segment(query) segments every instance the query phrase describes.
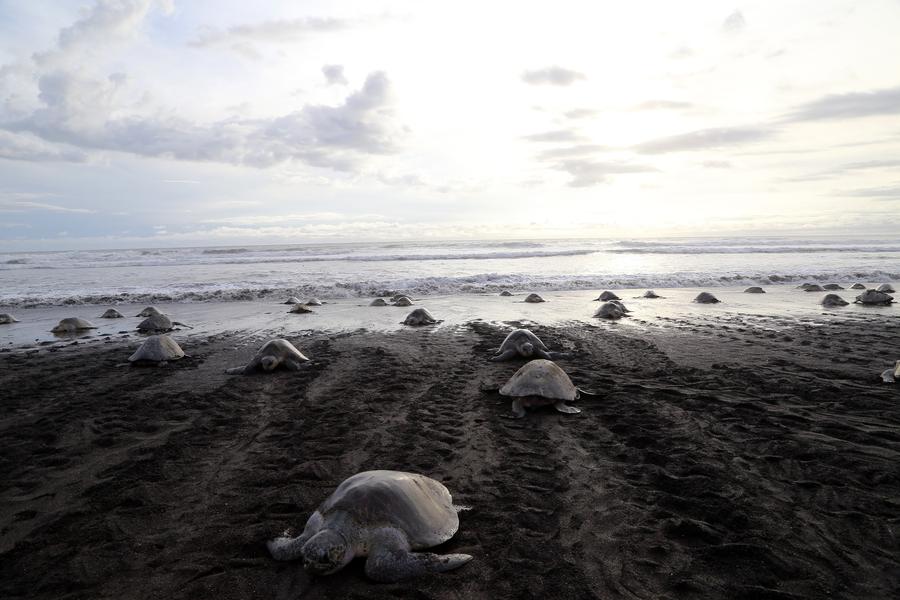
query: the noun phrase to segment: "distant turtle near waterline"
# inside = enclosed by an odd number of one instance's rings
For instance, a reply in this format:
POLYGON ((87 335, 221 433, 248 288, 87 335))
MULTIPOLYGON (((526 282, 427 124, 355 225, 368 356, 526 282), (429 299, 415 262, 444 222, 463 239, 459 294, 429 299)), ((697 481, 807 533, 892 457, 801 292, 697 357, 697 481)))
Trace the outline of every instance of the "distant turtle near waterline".
POLYGON ((160 365, 169 361, 176 360, 183 358, 185 354, 178 344, 169 335, 153 335, 146 339, 132 356, 128 359, 131 363, 136 365, 147 364, 153 364, 160 365))
POLYGON ((303 304, 296 304, 287 312, 292 313, 299 314, 314 313, 310 308, 303 304))
POLYGON ((499 296, 504 297, 509 297, 513 295, 512 293, 506 290, 504 290, 500 292, 499 296))
POLYGON ((831 284, 826 284, 822 286, 824 290, 831 291, 843 290, 846 288, 844 288, 838 284, 830 283, 831 284))
POLYGON ((625 306, 621 301, 617 300, 612 300, 608 302, 616 306, 620 309, 623 314, 626 314, 632 312, 632 311, 625 306))
POLYGON ((405 307, 411 306, 413 303, 409 297, 405 296, 399 296, 393 303, 394 306, 405 307))
POLYGON ((611 302, 606 302, 601 305, 593 315, 596 318, 601 318, 613 320, 617 320, 625 316, 625 312, 621 310, 620 306, 611 302))
POLYGON ((179 322, 173 321, 165 315, 161 314, 155 314, 147 318, 137 326, 138 331, 144 333, 151 333, 171 331, 175 326, 189 327, 186 325, 179 322))
POLYGON ((313 298, 309 299, 305 304, 309 306, 319 306, 323 305, 323 302, 314 296, 313 298))
POLYGON ((845 306, 849 304, 848 302, 836 294, 827 294, 821 302, 821 306, 830 307, 845 306))
POLYGON ((412 326, 419 326, 435 324, 439 322, 424 308, 417 308, 409 314, 401 324, 412 326))
POLYGON ((117 310, 112 308, 110 308, 103 313, 99 318, 110 319, 124 318, 124 315, 117 310))
POLYGON ((275 370, 280 366, 292 371, 300 370, 303 364, 311 360, 304 355, 290 342, 284 339, 273 339, 264 344, 249 363, 245 366, 227 369, 225 373, 234 374, 246 374, 258 369, 268 372, 275 370))
POLYGON ((712 304, 722 302, 712 294, 708 292, 702 292, 692 301, 696 303, 708 304, 712 304))
POLYGON ((267 543, 268 550, 276 560, 291 560, 302 558, 305 569, 313 574, 326 575, 335 573, 351 562, 354 557, 366 557, 365 572, 370 579, 381 582, 394 582, 418 576, 456 569, 473 559, 467 554, 438 555, 433 553, 413 552, 441 544, 452 538, 459 528, 458 507, 453 505, 450 492, 440 482, 419 474, 384 470, 360 472, 343 481, 309 518, 301 535, 293 538, 279 537, 267 543))
POLYGON ((63 334, 71 334, 83 330, 92 329, 96 329, 97 327, 87 320, 79 318, 66 318, 59 321, 59 322, 51 331, 52 333, 63 334))
POLYGON ((824 290, 826 289, 819 285, 815 284, 809 284, 811 285, 807 285, 802 289, 806 292, 819 292, 826 291, 824 290))
POLYGON ((524 302, 529 303, 541 303, 545 301, 541 296, 535 293, 530 293, 524 300, 524 302))
POLYGON ((756 286, 752 286, 744 290, 744 293, 757 294, 761 294, 766 293, 764 289, 761 287, 756 286))
POLYGON ((803 283, 796 287, 799 289, 805 289, 812 286, 814 286, 817 284, 809 283, 803 283))
POLYGON ((859 290, 865 290, 866 288, 865 284, 859 283, 854 283, 850 288, 850 289, 859 290))
POLYGON ((620 300, 620 297, 614 293, 610 291, 604 291, 593 301, 600 301, 604 302, 612 300, 620 300))
POLYGON ((405 297, 409 298, 410 297, 406 294, 402 293, 397 293, 399 294, 394 294, 390 299, 391 302, 395 302, 401 298, 405 297))
POLYGON ((11 315, 3 312, 0 316, 0 324, 9 324, 18 322, 20 321, 11 315))
POLYGON ((566 373, 551 360, 537 359, 529 362, 517 371, 505 385, 499 390, 499 394, 512 398, 512 412, 514 418, 520 418, 526 415, 525 407, 553 405, 558 412, 569 414, 581 413, 580 409, 569 406, 565 402, 578 399, 583 391, 576 388, 566 373))
POLYGON ((295 296, 291 296, 282 304, 288 305, 292 305, 301 304, 301 302, 299 298, 295 296))
POLYGON ((884 383, 894 383, 898 380, 900 380, 900 359, 895 364, 894 368, 890 368, 881 373, 881 377, 884 383))
POLYGON ((866 305, 889 305, 894 301, 893 297, 886 293, 879 291, 870 289, 859 295, 855 298, 855 303, 866 305))
POLYGON ((643 295, 638 298, 654 299, 663 298, 663 297, 655 293, 655 291, 651 290, 647 290, 643 295))
POLYGON ((494 356, 489 359, 492 361, 504 361, 519 357, 530 359, 534 357, 544 358, 548 360, 552 358, 545 344, 533 333, 526 329, 516 329, 509 333, 506 337, 494 356))
POLYGON ((379 307, 383 307, 388 305, 386 301, 381 298, 376 298, 368 305, 370 306, 379 307))
POLYGON ((136 315, 136 317, 149 317, 154 315, 163 314, 159 310, 152 306, 148 306, 136 315))
POLYGON ((886 293, 895 293, 896 291, 890 284, 886 283, 885 283, 876 288, 876 291, 886 293))

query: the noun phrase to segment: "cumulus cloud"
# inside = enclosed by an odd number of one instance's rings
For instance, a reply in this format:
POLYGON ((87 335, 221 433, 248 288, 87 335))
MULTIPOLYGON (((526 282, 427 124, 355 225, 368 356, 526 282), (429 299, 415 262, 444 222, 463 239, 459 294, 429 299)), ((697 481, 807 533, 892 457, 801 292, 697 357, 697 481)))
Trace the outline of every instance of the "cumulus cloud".
POLYGON ((555 130, 524 136, 524 139, 531 142, 573 142, 586 139, 572 130, 564 129, 562 130, 555 130))
POLYGON ((746 22, 743 15, 740 10, 734 10, 724 21, 722 25, 722 30, 727 33, 731 34, 740 33, 746 29, 746 22))
POLYGON ((900 86, 867 92, 857 92, 841 94, 831 94, 797 107, 786 116, 784 120, 794 122, 840 119, 847 119, 872 116, 900 114, 900 86))
POLYGON ((521 77, 522 81, 531 85, 545 85, 568 86, 580 80, 585 80, 586 76, 582 73, 572 70, 557 66, 552 66, 535 70, 525 71, 521 77))
POLYGON ((571 175, 569 186, 574 187, 586 187, 608 182, 611 175, 652 172, 657 171, 654 167, 648 165, 611 161, 605 162, 582 159, 569 159, 560 162, 554 167, 571 175))
POLYGON ((771 137, 775 132, 767 128, 753 127, 731 127, 729 128, 713 128, 700 130, 653 139, 639 144, 633 148, 638 152, 644 154, 658 154, 685 151, 692 151, 718 148, 760 141, 771 137))
POLYGON ((328 85, 345 85, 349 83, 344 74, 344 69, 342 65, 324 65, 322 68, 322 72, 326 79, 328 85))
POLYGON ((18 134, 7 131, 0 130, 0 159, 42 162, 49 161, 82 162, 87 159, 87 154, 79 149, 57 144, 49 143, 32 134, 18 134))
POLYGON ((140 155, 265 167, 291 160, 299 161, 314 166, 346 171, 354 169, 365 155, 389 153, 396 148, 396 141, 403 131, 394 121, 391 106, 391 85, 385 73, 370 73, 362 88, 348 95, 344 102, 336 106, 310 105, 289 114, 267 119, 231 119, 209 123, 195 123, 173 115, 160 114, 149 116, 131 114, 116 104, 116 91, 120 83, 117 79, 93 80, 65 71, 55 71, 39 78, 41 106, 26 117, 2 124, 7 130, 37 136, 49 142, 68 144, 77 148, 116 151, 140 155))
POLYGON ((254 24, 245 24, 233 26, 223 31, 210 29, 200 34, 188 44, 194 47, 205 47, 221 44, 231 44, 237 42, 291 42, 300 41, 315 33, 342 31, 359 24, 360 20, 312 17, 305 18, 272 20, 254 24))

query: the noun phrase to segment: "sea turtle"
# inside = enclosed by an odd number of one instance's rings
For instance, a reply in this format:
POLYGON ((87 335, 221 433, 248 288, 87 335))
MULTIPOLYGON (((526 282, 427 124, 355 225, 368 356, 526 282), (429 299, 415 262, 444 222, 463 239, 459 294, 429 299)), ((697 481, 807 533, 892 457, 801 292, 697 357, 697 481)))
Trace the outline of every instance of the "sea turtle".
POLYGON ((796 287, 798 287, 798 289, 805 289, 808 287, 814 286, 817 284, 809 283, 803 283, 796 287))
POLYGON ((343 481, 309 518, 301 535, 294 537, 280 537, 268 542, 268 550, 276 560, 293 560, 302 557, 304 568, 314 574, 326 575, 334 573, 346 566, 355 557, 366 557, 365 572, 368 577, 378 582, 394 582, 413 577, 455 569, 470 561, 472 556, 465 554, 438 555, 433 553, 413 552, 441 544, 453 537, 459 527, 458 508, 453 505, 450 493, 440 482, 419 474, 384 470, 360 472, 343 481))
POLYGON ((866 288, 865 284, 859 283, 854 283, 850 288, 850 289, 859 290, 865 290, 866 288))
POLYGON ((315 297, 309 299, 306 303, 306 305, 311 306, 320 306, 323 304, 322 301, 315 297))
POLYGON ((565 403, 579 398, 582 391, 575 387, 568 375, 557 365, 552 361, 544 359, 537 359, 529 362, 518 370, 499 391, 500 394, 512 398, 512 411, 514 419, 525 416, 525 407, 553 405, 556 410, 563 413, 571 414, 580 413, 580 409, 569 406, 565 403))
POLYGON ((650 299, 664 298, 655 293, 656 292, 652 290, 648 290, 640 297, 650 299))
POLYGON ((824 290, 826 289, 819 285, 815 284, 811 284, 804 287, 803 286, 803 290, 807 292, 819 292, 826 291, 824 290))
POLYGON ((171 320, 168 316, 161 314, 156 314, 148 317, 137 326, 138 331, 145 333, 165 332, 170 331, 176 326, 189 327, 182 323, 171 320))
POLYGON ((898 360, 893 368, 890 368, 881 373, 882 380, 886 383, 893 383, 900 378, 900 360, 898 360))
POLYGON ((303 304, 296 304, 287 312, 292 313, 296 313, 301 314, 310 313, 314 312, 310 308, 303 304))
POLYGON ((826 284, 822 286, 824 290, 833 291, 842 290, 846 288, 844 288, 838 284, 830 283, 831 284, 826 284))
POLYGON ((623 314, 626 314, 632 312, 632 311, 625 306, 621 301, 617 300, 611 300, 608 302, 616 306, 620 309, 623 314))
POLYGON ((892 296, 884 292, 870 289, 861 294, 856 297, 855 303, 866 305, 890 305, 894 300, 892 296))
POLYGON ((764 289, 755 285, 744 290, 744 293, 759 294, 766 293, 764 289))
POLYGON ((124 318, 124 315, 117 310, 112 308, 110 308, 103 313, 100 317, 101 318, 109 319, 124 318))
POLYGON ((845 306, 850 304, 842 298, 836 294, 827 294, 820 303, 824 306, 827 307, 845 306))
POLYGON ((417 308, 408 315, 402 323, 406 325, 412 326, 431 325, 439 322, 424 308, 417 308))
POLYGON ((0 316, 0 324, 10 324, 20 321, 11 315, 3 312, 0 316))
POLYGON ((594 314, 593 317, 615 320, 622 318, 625 314, 618 305, 611 302, 606 302, 600 306, 594 314))
POLYGON ((528 358, 539 357, 545 359, 551 359, 548 349, 542 341, 537 336, 527 329, 516 329, 509 333, 506 337, 494 356, 489 360, 494 361, 503 361, 512 359, 518 357, 528 358))
POLYGON ((387 303, 381 298, 376 298, 368 305, 371 306, 380 307, 387 306, 387 303))
POLYGON ((169 335, 154 335, 147 338, 128 360, 137 365, 154 363, 158 364, 182 358, 186 355, 178 344, 169 335))
POLYGON ((530 293, 524 300, 524 302, 529 303, 541 303, 545 301, 541 296, 535 293, 530 293))
POLYGON ((282 304, 290 305, 301 304, 301 302, 299 298, 295 296, 291 296, 282 304))
POLYGON ((499 295, 503 297, 509 297, 513 295, 512 293, 506 290, 502 290, 499 295))
POLYGON ((225 371, 230 374, 244 374, 249 373, 258 368, 268 372, 272 371, 281 366, 289 370, 295 371, 300 369, 303 363, 310 360, 290 342, 283 339, 273 339, 264 344, 249 363, 242 367, 229 368, 225 371))
POLYGON ((411 306, 413 303, 409 297, 405 296, 399 296, 394 302, 393 300, 393 305, 403 307, 411 306))
POLYGON ((602 301, 604 302, 612 300, 620 300, 620 298, 614 293, 610 291, 605 291, 599 295, 594 301, 602 301))
POLYGON ((61 334, 70 334, 81 330, 92 329, 96 329, 97 327, 87 320, 79 318, 65 318, 60 321, 50 332, 61 334))
POLYGON ((390 300, 391 302, 395 302, 401 298, 404 297, 410 297, 406 294, 402 293, 398 293, 391 296, 390 300))
POLYGON ((152 306, 148 306, 136 315, 136 317, 149 317, 153 315, 162 314, 159 310, 152 306))
POLYGON ((890 284, 886 283, 881 285, 875 290, 877 291, 885 293, 895 293, 896 290, 895 290, 890 284))
POLYGON ((692 302, 705 304, 710 303, 719 303, 720 301, 712 294, 708 292, 701 292, 692 302))

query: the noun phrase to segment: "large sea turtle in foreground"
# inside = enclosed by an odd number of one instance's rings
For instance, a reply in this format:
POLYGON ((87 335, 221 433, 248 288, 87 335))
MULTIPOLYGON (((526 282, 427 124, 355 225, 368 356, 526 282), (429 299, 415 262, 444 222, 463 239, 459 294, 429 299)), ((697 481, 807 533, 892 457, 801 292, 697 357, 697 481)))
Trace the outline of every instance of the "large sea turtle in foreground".
POLYGON ((606 319, 617 320, 625 316, 625 312, 622 310, 621 306, 612 302, 605 302, 596 311, 593 316, 597 318, 602 318, 606 319))
POLYGON ((890 368, 881 373, 882 380, 886 383, 895 383, 900 377, 900 360, 898 360, 893 368, 890 368))
POLYGON ((124 315, 114 308, 110 308, 105 311, 99 318, 109 319, 124 318, 124 315))
POLYGON ((0 316, 0 324, 10 324, 20 321, 11 315, 3 312, 0 316))
POLYGON ((886 283, 882 284, 876 288, 876 291, 886 293, 895 293, 896 291, 890 284, 886 283))
POLYGON ((744 290, 744 293, 757 294, 759 294, 766 293, 764 289, 762 287, 756 286, 751 286, 744 290))
POLYGON ((143 364, 159 364, 183 358, 185 354, 178 344, 169 335, 153 335, 146 339, 132 356, 128 360, 134 364, 138 365, 143 364))
POLYGON ((529 303, 541 303, 545 301, 541 296, 535 293, 530 293, 524 300, 524 302, 529 303))
POLYGON ((85 319, 72 317, 60 320, 58 324, 51 330, 52 333, 63 334, 71 334, 82 330, 95 329, 98 327, 85 319))
POLYGON ((538 359, 529 362, 517 371, 499 391, 500 394, 512 398, 512 409, 513 417, 518 418, 525 416, 525 407, 553 405, 556 410, 563 413, 571 414, 580 413, 580 409, 569 406, 565 402, 574 400, 580 397, 582 391, 575 387, 568 375, 557 365, 552 360, 538 359))
POLYGON ((313 574, 326 575, 334 573, 346 566, 355 557, 366 557, 365 572, 368 577, 378 582, 393 582, 427 574, 453 570, 472 560, 471 554, 439 554, 415 552, 441 544, 453 537, 459 527, 458 508, 453 505, 450 493, 440 482, 420 474, 383 470, 359 472, 343 481, 309 518, 301 535, 294 537, 280 537, 268 542, 267 547, 276 560, 303 559, 304 568, 313 574))
POLYGON ((440 322, 434 318, 429 311, 423 308, 417 308, 408 315, 402 323, 402 324, 412 326, 432 325, 440 322))
POLYGON ((284 339, 274 339, 265 343, 246 366, 230 368, 225 371, 230 374, 246 374, 258 369, 268 372, 275 370, 280 366, 288 370, 296 371, 300 369, 304 363, 310 361, 292 343, 284 339))
POLYGON ((529 358, 537 357, 545 359, 550 359, 552 358, 546 345, 533 333, 526 329, 516 329, 509 333, 506 337, 494 356, 489 360, 494 361, 504 361, 519 357, 525 358, 529 358))
POLYGON ((870 289, 859 295, 855 298, 855 303, 866 305, 889 305, 894 301, 893 297, 886 293, 870 289))
POLYGON ((706 304, 719 303, 720 301, 712 294, 708 292, 703 292, 696 296, 693 302, 698 303, 706 304))
POLYGON ((827 294, 821 302, 821 306, 830 307, 845 306, 849 304, 847 301, 842 298, 837 294, 827 294))

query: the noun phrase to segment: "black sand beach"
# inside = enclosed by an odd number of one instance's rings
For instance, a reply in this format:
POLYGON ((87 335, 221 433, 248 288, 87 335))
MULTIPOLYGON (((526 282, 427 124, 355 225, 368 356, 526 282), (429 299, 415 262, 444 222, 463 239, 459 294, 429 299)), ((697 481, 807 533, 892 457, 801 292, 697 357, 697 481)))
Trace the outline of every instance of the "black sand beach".
POLYGON ((680 598, 897 598, 900 592, 900 388, 880 383, 877 374, 896 360, 900 327, 897 317, 851 315, 823 321, 756 316, 638 327, 575 324, 532 328, 550 347, 570 354, 558 362, 578 385, 601 395, 576 401, 583 413, 569 416, 540 408, 521 420, 508 420, 509 402, 488 389, 505 381, 522 363, 492 363, 485 360, 514 323, 484 323, 384 332, 311 333, 289 336, 315 363, 302 372, 236 377, 222 371, 245 361, 262 342, 282 331, 228 331, 183 343, 190 358, 160 369, 121 366, 130 351, 121 341, 0 354, 0 482, 0 598, 72 598, 680 598), (457 571, 395 584, 375 584, 365 579, 360 560, 334 576, 310 579, 298 563, 278 563, 268 556, 264 542, 290 527, 301 529, 310 513, 343 479, 368 468, 422 472, 445 483, 459 504, 467 505, 457 535, 437 551, 472 553, 474 560, 457 571))

